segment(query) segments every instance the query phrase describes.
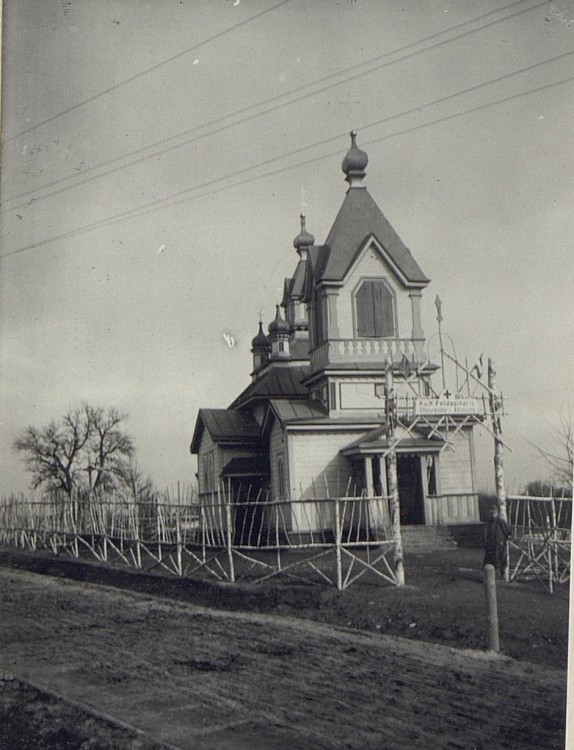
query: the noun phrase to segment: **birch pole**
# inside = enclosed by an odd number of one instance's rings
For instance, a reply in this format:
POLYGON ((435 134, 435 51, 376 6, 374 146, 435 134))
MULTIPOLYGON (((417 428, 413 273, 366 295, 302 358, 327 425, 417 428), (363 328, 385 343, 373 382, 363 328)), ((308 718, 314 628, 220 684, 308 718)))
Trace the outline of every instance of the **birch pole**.
POLYGON ((400 506, 397 476, 397 461, 395 441, 395 430, 396 402, 393 384, 392 364, 387 367, 385 374, 386 420, 386 436, 390 449, 386 456, 388 489, 390 504, 390 510, 393 539, 394 571, 397 585, 402 586, 405 582, 402 536, 400 521, 400 506))
MULTIPOLYGON (((502 437, 502 417, 503 407, 502 400, 496 389, 496 372, 493 360, 489 358, 488 363, 488 385, 493 428, 495 446, 494 455, 495 479, 499 517, 507 523, 508 521, 505 484, 504 477, 504 443, 502 437)), ((505 542, 502 574, 507 583, 510 576, 508 546, 505 542)))

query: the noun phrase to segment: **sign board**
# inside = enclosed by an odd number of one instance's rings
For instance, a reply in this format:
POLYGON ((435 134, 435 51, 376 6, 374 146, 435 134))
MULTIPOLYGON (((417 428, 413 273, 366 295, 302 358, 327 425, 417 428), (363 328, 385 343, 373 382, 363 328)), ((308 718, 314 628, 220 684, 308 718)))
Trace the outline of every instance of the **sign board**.
POLYGON ((481 413, 479 400, 474 398, 459 398, 442 396, 434 398, 417 398, 415 401, 415 416, 468 415, 477 415, 481 413))

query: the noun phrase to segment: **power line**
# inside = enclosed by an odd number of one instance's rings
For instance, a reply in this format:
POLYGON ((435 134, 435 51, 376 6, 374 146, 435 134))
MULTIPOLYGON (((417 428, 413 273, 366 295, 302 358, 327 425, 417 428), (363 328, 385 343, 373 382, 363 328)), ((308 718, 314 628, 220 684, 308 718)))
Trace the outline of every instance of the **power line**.
MULTIPOLYGON (((163 208, 168 208, 181 203, 215 194, 222 191, 281 173, 304 165, 308 165, 336 155, 339 151, 334 151, 262 174, 247 178, 242 181, 210 190, 195 196, 186 195, 191 192, 260 167, 277 160, 342 137, 338 135, 287 154, 281 157, 277 157, 198 186, 181 191, 171 196, 153 201, 138 208, 129 210, 115 216, 100 220, 0 255, 0 258, 8 257, 58 241, 67 239, 132 218, 138 217, 163 208)), ((377 138, 362 143, 366 146, 377 143, 447 121, 525 96, 555 87, 574 80, 573 76, 496 100, 426 122, 377 138)), ((464 91, 459 94, 468 93, 464 91)))
MULTIPOLYGON (((517 16, 546 4, 542 2, 478 27, 449 38, 429 47, 409 53, 395 59, 382 63, 341 80, 329 84, 262 111, 258 111, 244 118, 222 126, 138 158, 88 178, 79 180, 72 185, 68 185, 36 198, 33 202, 46 199, 130 167, 220 132, 272 112, 284 106, 290 105, 383 68, 439 47, 517 16)), ((374 63, 407 50, 457 29, 482 20, 488 16, 502 11, 497 9, 475 19, 460 24, 388 53, 322 78, 286 93, 272 97, 256 104, 245 107, 203 125, 195 127, 118 157, 106 161, 83 171, 82 175, 134 156, 157 146, 161 146, 202 129, 221 123, 230 118, 294 94, 304 89, 339 77, 343 74, 374 63)), ((45 185, 4 199, 4 203, 68 181, 79 175, 68 175, 45 185)), ((17 210, 31 204, 30 200, 9 208, 4 208, 0 213, 17 210)), ((501 10, 506 10, 525 1, 519 0, 501 10)))
POLYGON ((25 129, 19 133, 4 139, 5 144, 86 105, 93 102, 114 91, 137 80, 142 77, 186 55, 196 51, 206 45, 242 27, 290 2, 290 0, 281 0, 277 4, 246 19, 231 27, 226 29, 191 47, 181 51, 162 61, 121 81, 106 89, 85 99, 66 109, 25 129))

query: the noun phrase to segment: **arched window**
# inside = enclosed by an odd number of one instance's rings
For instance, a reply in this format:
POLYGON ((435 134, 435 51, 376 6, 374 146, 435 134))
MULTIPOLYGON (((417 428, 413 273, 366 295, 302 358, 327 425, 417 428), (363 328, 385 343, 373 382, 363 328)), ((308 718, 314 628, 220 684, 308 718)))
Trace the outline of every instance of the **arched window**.
POLYGON ((395 307, 394 294, 383 279, 379 280, 364 280, 355 295, 356 315, 356 328, 358 337, 368 337, 379 338, 396 336, 395 307))

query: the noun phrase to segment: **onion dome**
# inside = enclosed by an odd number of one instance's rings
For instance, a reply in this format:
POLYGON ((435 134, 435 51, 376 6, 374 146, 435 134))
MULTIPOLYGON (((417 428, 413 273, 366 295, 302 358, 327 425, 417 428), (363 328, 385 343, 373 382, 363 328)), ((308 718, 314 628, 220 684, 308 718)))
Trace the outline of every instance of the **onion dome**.
POLYGON ((294 247, 298 250, 301 248, 312 246, 315 241, 315 237, 306 230, 306 218, 304 213, 301 213, 300 217, 301 223, 301 230, 293 242, 294 247))
POLYGON ((289 326, 287 322, 281 317, 280 310, 280 305, 276 305, 276 316, 274 320, 269 324, 268 330, 270 334, 289 334, 289 326))
POLYGON ((368 163, 368 155, 356 145, 356 141, 357 131, 351 131, 351 136, 352 144, 342 163, 342 170, 346 175, 346 179, 349 183, 351 187, 359 186, 365 174, 365 169, 368 163))
POLYGON ((267 337, 263 331, 263 324, 260 320, 259 325, 259 330, 256 336, 252 340, 252 348, 254 349, 267 348, 269 343, 267 337))

